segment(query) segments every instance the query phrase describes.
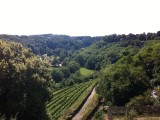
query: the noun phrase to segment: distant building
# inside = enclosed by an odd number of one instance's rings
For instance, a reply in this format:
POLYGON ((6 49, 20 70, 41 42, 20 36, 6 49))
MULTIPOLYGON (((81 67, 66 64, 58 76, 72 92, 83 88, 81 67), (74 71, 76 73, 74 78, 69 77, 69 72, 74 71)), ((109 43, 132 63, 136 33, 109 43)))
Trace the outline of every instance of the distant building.
POLYGON ((158 97, 158 91, 157 90, 153 90, 151 94, 153 98, 157 99, 158 97))

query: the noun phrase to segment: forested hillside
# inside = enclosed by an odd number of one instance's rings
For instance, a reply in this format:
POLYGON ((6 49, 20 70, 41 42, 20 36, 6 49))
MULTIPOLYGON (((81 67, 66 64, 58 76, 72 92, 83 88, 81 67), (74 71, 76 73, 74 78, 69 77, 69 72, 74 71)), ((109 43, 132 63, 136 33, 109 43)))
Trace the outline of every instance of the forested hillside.
POLYGON ((100 93, 105 99, 108 104, 119 105, 124 105, 128 102, 128 105, 153 105, 160 104, 153 100, 155 99, 150 97, 151 95, 151 90, 157 86, 160 85, 159 74, 159 60, 160 56, 159 55, 160 41, 147 41, 144 46, 137 53, 129 52, 121 57, 116 63, 109 66, 103 70, 102 69, 100 86, 99 87, 100 93))
POLYGON ((31 48, 32 52, 35 54, 41 55, 46 54, 49 56, 54 55, 54 56, 58 56, 62 59, 63 59, 68 56, 72 54, 75 50, 81 50, 79 49, 84 48, 88 46, 89 46, 96 41, 100 40, 103 37, 99 37, 81 36, 73 37, 65 35, 56 35, 48 34, 45 34, 41 35, 32 35, 28 36, 22 35, 23 36, 13 35, 0 35, 0 39, 1 39, 18 42, 21 43, 24 47, 31 48))
POLYGON ((152 90, 157 88, 160 84, 159 75, 159 61, 160 57, 159 54, 160 42, 159 40, 160 34, 159 30, 157 33, 138 34, 118 35, 115 34, 103 37, 102 40, 95 43, 89 47, 79 52, 74 54, 69 60, 74 60, 82 66, 93 70, 100 71, 99 77, 100 79, 100 83, 98 88, 99 94, 105 99, 105 104, 122 106, 123 105, 156 105, 160 102, 150 97, 152 90))
POLYGON ((86 48, 86 49, 74 54, 74 55, 68 60, 73 59, 77 62, 82 66, 86 67, 90 69, 100 70, 102 68, 106 67, 106 65, 112 64, 117 62, 124 54, 128 54, 130 52, 133 54, 137 52, 143 46, 145 41, 151 40, 155 40, 160 39, 160 31, 156 32, 158 33, 153 33, 133 34, 123 35, 125 34, 119 35, 115 34, 109 35, 103 37, 102 40, 98 41, 89 47, 86 48))
POLYGON ((99 76, 100 82, 98 89, 99 93, 105 100, 105 104, 110 105, 119 105, 117 106, 128 105, 130 106, 135 105, 159 105, 159 100, 150 97, 152 90, 157 88, 160 84, 159 75, 160 74, 159 69, 159 60, 160 58, 159 53, 160 43, 159 39, 160 35, 158 31, 157 33, 140 34, 134 35, 135 34, 123 35, 118 35, 114 34, 109 36, 105 36, 102 40, 96 43, 75 55, 72 59, 80 63, 80 65, 85 67, 89 69, 99 70, 101 71, 99 76))

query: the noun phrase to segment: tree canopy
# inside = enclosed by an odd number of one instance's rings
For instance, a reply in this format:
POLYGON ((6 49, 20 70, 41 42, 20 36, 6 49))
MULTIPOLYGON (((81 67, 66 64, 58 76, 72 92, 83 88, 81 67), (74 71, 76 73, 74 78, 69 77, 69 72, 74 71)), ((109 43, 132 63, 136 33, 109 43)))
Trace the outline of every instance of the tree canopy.
POLYGON ((149 104, 152 105, 153 103, 153 99, 152 101, 150 96, 150 101, 148 96, 152 93, 146 92, 150 89, 152 89, 151 81, 155 82, 156 84, 160 83, 159 77, 160 71, 159 73, 160 60, 159 62, 160 57, 159 53, 160 43, 159 41, 149 41, 145 43, 145 44, 137 53, 133 54, 130 53, 127 55, 122 56, 116 63, 111 65, 103 70, 101 74, 101 79, 99 87, 99 93, 105 98, 106 102, 110 102, 114 105, 124 105, 129 102, 129 105, 139 105, 137 104, 145 105, 149 104), (138 103, 138 99, 143 99, 147 101, 148 102, 143 103, 139 101, 138 103))
POLYGON ((17 43, 0 40, 0 116, 4 116, 7 120, 13 117, 17 118, 17 120, 30 120, 28 119, 37 120, 41 120, 48 119, 46 112, 45 105, 45 103, 49 98, 50 93, 47 87, 47 85, 51 79, 50 77, 50 73, 48 68, 49 66, 47 59, 43 60, 33 54, 32 54, 30 49, 25 49, 21 44, 17 43))

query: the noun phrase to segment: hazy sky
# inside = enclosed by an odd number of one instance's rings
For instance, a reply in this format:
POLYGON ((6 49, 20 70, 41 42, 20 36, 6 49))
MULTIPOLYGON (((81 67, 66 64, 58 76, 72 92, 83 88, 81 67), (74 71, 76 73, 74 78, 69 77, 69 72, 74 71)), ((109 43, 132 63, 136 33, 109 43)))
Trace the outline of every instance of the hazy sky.
POLYGON ((155 32, 160 30, 160 0, 0 0, 0 34, 15 34, 22 35, 27 34, 25 35, 34 34, 44 34, 48 33, 59 34, 64 34, 73 36, 80 35, 86 35, 95 36, 112 34, 114 33, 121 34, 149 32, 155 32))

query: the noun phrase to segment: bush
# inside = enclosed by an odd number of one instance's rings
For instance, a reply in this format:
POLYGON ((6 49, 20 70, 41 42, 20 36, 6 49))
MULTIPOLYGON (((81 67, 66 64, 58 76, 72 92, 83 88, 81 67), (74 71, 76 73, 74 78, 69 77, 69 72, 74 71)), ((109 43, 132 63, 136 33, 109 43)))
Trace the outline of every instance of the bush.
POLYGON ((130 110, 126 117, 125 116, 124 120, 136 120, 137 114, 134 110, 130 110))
POLYGON ((104 113, 101 109, 100 111, 96 112, 94 118, 94 120, 105 120, 104 117, 104 113))

